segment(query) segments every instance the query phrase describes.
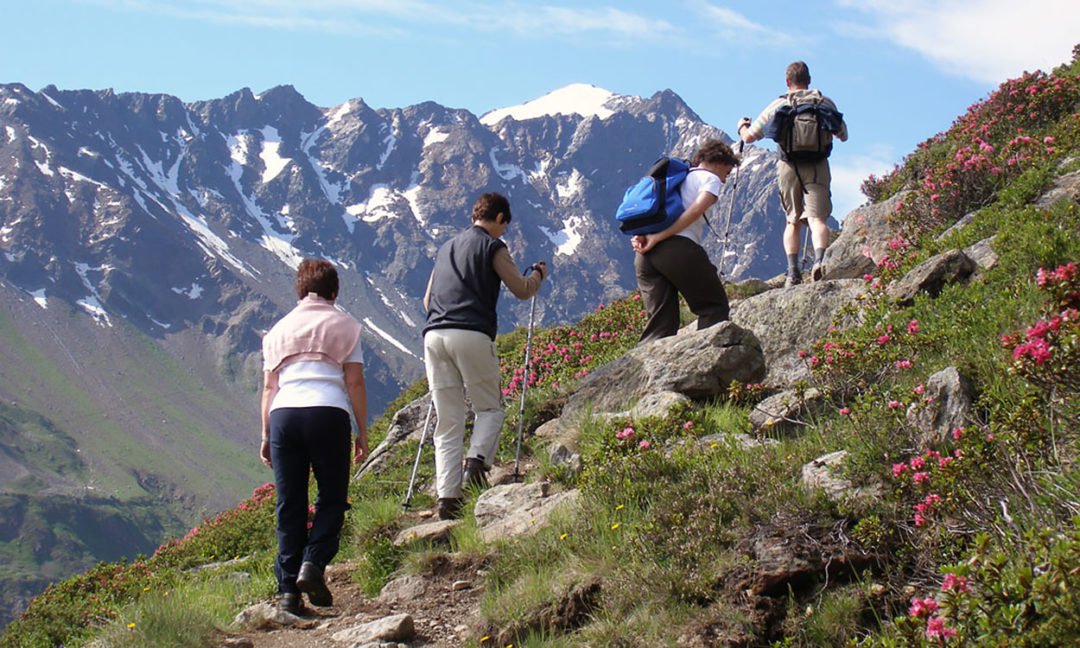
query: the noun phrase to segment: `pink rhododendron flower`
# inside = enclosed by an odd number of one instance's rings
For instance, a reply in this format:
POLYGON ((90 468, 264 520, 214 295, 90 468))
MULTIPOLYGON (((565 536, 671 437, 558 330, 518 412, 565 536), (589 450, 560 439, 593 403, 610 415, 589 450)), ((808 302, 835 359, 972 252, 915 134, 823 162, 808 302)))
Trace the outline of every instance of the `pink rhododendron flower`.
POLYGON ((846 416, 850 415, 852 411, 849 407, 844 407, 839 410, 839 414, 842 416, 846 416))
POLYGON ((928 617, 938 610, 938 602, 931 597, 920 599, 914 596, 911 600, 912 604, 909 608, 909 614, 914 617, 920 617, 924 616, 928 617))
POLYGON ((639 448, 644 449, 648 449, 652 446, 648 440, 641 440, 638 445, 639 445, 639 448))
POLYGON ((616 438, 621 440, 633 438, 635 433, 633 427, 627 427, 620 431, 615 434, 616 438))
POLYGON ((920 332, 919 321, 914 319, 908 323, 907 328, 907 332, 910 334, 917 334, 920 332))
POLYGON ((915 484, 920 485, 929 481, 930 479, 930 474, 926 472, 915 472, 912 477, 915 484))
POLYGON ((887 334, 883 334, 877 338, 877 343, 880 345, 884 345, 890 343, 891 337, 887 334))
POLYGON ((964 427, 957 427, 952 430, 952 435, 955 440, 959 441, 963 437, 964 431, 964 427))
POLYGON ((895 479, 907 471, 907 464, 903 462, 892 464, 892 473, 895 479))
POLYGON ((929 638, 934 638, 943 639, 956 636, 957 631, 946 626, 944 620, 938 617, 935 617, 928 620, 925 635, 929 638))
POLYGON ((925 466, 925 461, 922 457, 916 456, 918 457, 913 457, 910 461, 910 468, 913 470, 922 470, 925 466))
POLYGON ((687 421, 682 425, 682 429, 686 431, 693 429, 694 425, 693 421, 687 421))
POLYGON ((910 369, 914 364, 908 359, 902 359, 895 363, 896 368, 903 370, 910 369))
POLYGON ((898 409, 902 407, 902 403, 898 401, 894 400, 888 402, 888 408, 893 410, 898 409))
POLYGON ((913 390, 914 394, 919 395, 921 396, 925 391, 925 386, 922 384, 918 384, 913 390))
POLYGON ((970 592, 970 586, 967 578, 950 573, 945 576, 941 589, 944 591, 954 590, 958 592, 970 592))

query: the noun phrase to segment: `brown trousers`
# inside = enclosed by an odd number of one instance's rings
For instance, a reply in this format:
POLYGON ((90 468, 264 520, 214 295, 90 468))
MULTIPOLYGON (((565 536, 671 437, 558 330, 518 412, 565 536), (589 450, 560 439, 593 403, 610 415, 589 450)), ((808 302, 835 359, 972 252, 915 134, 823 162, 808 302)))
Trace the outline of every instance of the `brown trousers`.
POLYGON ((635 269, 638 286, 649 318, 641 337, 641 343, 673 335, 679 330, 679 293, 685 298, 689 307, 698 317, 698 330, 729 320, 729 304, 721 279, 703 247, 683 236, 674 236, 661 242, 646 254, 635 254, 635 269))

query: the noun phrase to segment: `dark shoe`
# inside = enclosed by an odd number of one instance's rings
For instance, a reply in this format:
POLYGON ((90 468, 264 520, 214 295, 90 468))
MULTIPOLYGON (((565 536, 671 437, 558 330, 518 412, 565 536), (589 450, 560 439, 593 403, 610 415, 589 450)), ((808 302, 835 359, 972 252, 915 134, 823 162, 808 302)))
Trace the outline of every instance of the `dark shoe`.
POLYGON ((438 503, 438 516, 440 520, 450 520, 460 518, 464 504, 463 498, 439 498, 438 503))
POLYGON ((820 281, 824 279, 825 269, 823 263, 815 263, 812 268, 811 273, 811 281, 816 282, 820 281))
POLYGON ((309 602, 315 606, 324 607, 331 606, 333 602, 333 596, 326 584, 324 577, 324 570, 313 562, 303 562, 296 581, 297 588, 307 594, 309 602))
POLYGON ((475 487, 481 489, 487 489, 489 485, 486 475, 487 469, 482 458, 466 458, 464 466, 464 475, 463 479, 466 486, 475 487))
POLYGON ((301 595, 297 593, 281 593, 278 603, 278 607, 280 611, 297 616, 303 615, 303 605, 301 595))
POLYGON ((785 279, 784 287, 787 288, 801 284, 803 280, 801 274, 788 274, 785 279))

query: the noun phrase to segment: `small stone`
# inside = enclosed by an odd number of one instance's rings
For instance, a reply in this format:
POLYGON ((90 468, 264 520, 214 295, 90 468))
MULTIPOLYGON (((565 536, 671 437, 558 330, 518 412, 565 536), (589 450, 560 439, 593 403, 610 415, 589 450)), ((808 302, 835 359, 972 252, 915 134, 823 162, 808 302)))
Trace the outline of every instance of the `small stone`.
POLYGON ((472 585, 469 581, 463 580, 457 580, 452 583, 451 588, 452 591, 461 591, 473 588, 472 585))

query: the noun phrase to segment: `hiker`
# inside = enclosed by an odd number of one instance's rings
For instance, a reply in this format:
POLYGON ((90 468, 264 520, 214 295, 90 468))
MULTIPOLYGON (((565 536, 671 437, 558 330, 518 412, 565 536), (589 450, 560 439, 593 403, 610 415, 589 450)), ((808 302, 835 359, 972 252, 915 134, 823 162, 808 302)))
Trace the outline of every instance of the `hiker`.
POLYGON ((278 581, 280 610, 299 615, 303 608, 301 593, 306 593, 312 606, 331 606, 333 596, 325 582, 324 569, 338 551, 345 512, 350 508, 347 499, 352 412, 358 430, 352 456, 358 465, 368 454, 367 407, 360 322, 334 305, 340 291, 337 270, 326 260, 305 259, 299 265, 296 277, 297 306, 273 326, 263 339, 264 381, 262 396, 262 435, 260 458, 275 472, 278 555, 273 569, 278 581), (309 529, 308 474, 313 471, 318 492, 309 529))
POLYGON ((511 221, 511 211, 507 198, 497 193, 484 193, 473 205, 470 227, 457 234, 439 249, 424 299, 427 316, 423 331, 426 374, 437 417, 434 434, 438 515, 443 520, 459 517, 463 503, 463 475, 462 460, 467 394, 476 415, 464 466, 464 482, 482 487, 486 486, 486 473, 493 464, 498 445, 501 426, 505 416, 501 400, 499 363, 494 342, 497 330, 497 303, 502 283, 519 299, 525 300, 536 294, 548 273, 546 263, 533 264, 534 272, 525 277, 518 271, 504 242, 500 240, 511 221))
POLYGON ((829 242, 829 232, 827 222, 832 210, 830 183, 831 177, 828 156, 831 151, 832 135, 844 142, 848 137, 846 125, 834 102, 816 89, 809 89, 811 77, 806 62, 796 61, 787 66, 786 73, 787 93, 774 100, 751 122, 749 118, 741 119, 736 130, 746 144, 758 141, 770 133, 770 127, 779 128, 774 119, 781 107, 812 103, 819 104, 830 111, 835 121, 822 136, 817 152, 809 155, 794 154, 780 141, 781 160, 778 166, 778 174, 781 202, 786 214, 786 225, 783 237, 783 244, 787 259, 785 287, 801 284, 803 277, 799 266, 800 234, 804 219, 810 228, 814 253, 811 281, 823 280, 825 274, 824 255, 829 242))
POLYGON ((684 210, 675 222, 660 232, 633 236, 630 242, 635 253, 635 272, 638 286, 649 318, 638 343, 675 335, 680 323, 679 294, 683 295, 689 307, 698 317, 698 330, 703 329, 729 319, 729 304, 723 283, 702 244, 705 224, 704 217, 706 210, 717 202, 721 185, 739 161, 728 145, 718 140, 707 140, 691 159, 693 167, 679 188, 684 210))

